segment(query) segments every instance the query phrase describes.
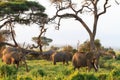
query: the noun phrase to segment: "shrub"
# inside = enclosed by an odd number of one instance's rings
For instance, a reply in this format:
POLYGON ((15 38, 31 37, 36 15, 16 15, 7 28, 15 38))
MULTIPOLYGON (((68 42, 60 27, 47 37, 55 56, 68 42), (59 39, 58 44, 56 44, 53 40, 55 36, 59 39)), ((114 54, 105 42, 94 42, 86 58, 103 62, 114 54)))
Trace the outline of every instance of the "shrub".
POLYGON ((71 80, 85 80, 84 76, 82 74, 78 74, 74 76, 73 76, 71 80))
POLYGON ((101 73, 97 76, 99 80, 107 80, 108 74, 105 73, 101 73))
POLYGON ((118 54, 116 59, 119 60, 120 60, 120 54, 118 54))
POLYGON ((18 80, 33 80, 29 77, 24 77, 26 78, 22 77, 18 80))
POLYGON ((43 69, 33 69, 31 72, 32 75, 36 77, 41 76, 42 76, 42 77, 46 75, 46 74, 43 69))
POLYGON ((120 69, 113 69, 112 71, 112 75, 114 80, 120 80, 120 69))
POLYGON ((83 80, 98 80, 98 78, 94 75, 90 73, 88 74, 84 74, 85 79, 83 80))
POLYGON ((67 80, 84 80, 84 76, 77 71, 76 71, 72 73, 67 80))
POLYGON ((4 65, 0 65, 0 76, 3 77, 8 77, 14 75, 15 76, 17 72, 17 70, 14 66, 4 65))
MULTIPOLYGON (((94 73, 85 73, 81 72, 81 73, 77 71, 76 71, 70 75, 66 80, 99 80, 97 76, 94 75, 94 73)), ((101 78, 101 80, 102 80, 102 79, 101 78)), ((104 79, 103 78, 103 80, 104 80, 104 79)))

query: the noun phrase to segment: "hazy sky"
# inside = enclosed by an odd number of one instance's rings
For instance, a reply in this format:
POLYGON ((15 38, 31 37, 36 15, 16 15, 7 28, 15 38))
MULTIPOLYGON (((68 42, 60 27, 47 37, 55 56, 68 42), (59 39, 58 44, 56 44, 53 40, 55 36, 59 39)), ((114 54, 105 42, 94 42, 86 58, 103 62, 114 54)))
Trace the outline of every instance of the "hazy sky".
MULTIPOLYGON (((120 48, 120 5, 116 5, 113 1, 114 5, 107 10, 107 13, 101 16, 98 23, 98 27, 96 37, 98 40, 99 38, 103 46, 110 47, 120 48)), ((54 25, 46 25, 50 27, 47 31, 47 32, 45 36, 53 39, 53 43, 52 41, 51 45, 71 45, 76 46, 79 39, 80 43, 83 43, 84 41, 89 39, 88 33, 86 31, 79 22, 74 20, 75 19, 64 19, 66 20, 62 20, 59 32, 58 30, 55 30, 54 25)), ((39 33, 38 26, 36 25, 32 25, 32 30, 31 27, 22 27, 16 28, 17 32, 17 41, 20 42, 24 42, 31 43, 31 37, 36 35, 37 37, 38 35, 38 31, 39 33), (20 37, 21 35, 23 36, 22 38, 20 37), (26 35, 23 34, 26 33, 26 35)), ((39 3, 46 7, 46 12, 50 17, 54 15, 55 14, 55 10, 53 6, 49 2, 49 0, 35 0, 37 1, 41 2, 39 3)), ((91 23, 90 19, 89 21, 88 19, 88 23, 91 23)), ((87 17, 86 18, 87 20, 87 17)))

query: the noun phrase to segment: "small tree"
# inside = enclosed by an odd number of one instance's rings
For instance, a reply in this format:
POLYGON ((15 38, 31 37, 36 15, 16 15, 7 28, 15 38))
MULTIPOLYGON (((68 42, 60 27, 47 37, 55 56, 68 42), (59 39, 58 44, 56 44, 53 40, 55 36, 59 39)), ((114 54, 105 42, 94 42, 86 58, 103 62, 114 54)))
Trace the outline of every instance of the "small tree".
POLYGON ((42 49, 43 46, 49 46, 49 45, 53 40, 49 38, 41 36, 40 39, 37 37, 33 37, 32 39, 37 45, 36 47, 33 43, 33 47, 31 48, 38 48, 39 46, 40 52, 44 51, 42 49), (40 41, 40 42, 39 43, 39 41, 40 41))

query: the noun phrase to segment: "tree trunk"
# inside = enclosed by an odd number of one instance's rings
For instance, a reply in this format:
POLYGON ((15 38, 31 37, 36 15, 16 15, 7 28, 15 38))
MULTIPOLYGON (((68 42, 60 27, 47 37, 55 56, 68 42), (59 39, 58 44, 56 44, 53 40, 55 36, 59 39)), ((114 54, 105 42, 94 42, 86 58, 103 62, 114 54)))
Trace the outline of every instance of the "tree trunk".
POLYGON ((40 52, 41 54, 43 52, 41 43, 39 46, 40 52))
POLYGON ((95 51, 95 47, 94 40, 94 36, 92 34, 90 37, 90 51, 93 52, 95 51))

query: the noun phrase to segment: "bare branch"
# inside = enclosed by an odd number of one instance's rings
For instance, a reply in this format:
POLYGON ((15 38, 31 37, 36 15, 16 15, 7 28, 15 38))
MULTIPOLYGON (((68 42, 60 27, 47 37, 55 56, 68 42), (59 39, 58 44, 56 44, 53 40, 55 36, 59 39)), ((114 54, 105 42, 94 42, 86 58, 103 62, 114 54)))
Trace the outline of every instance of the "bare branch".
POLYGON ((58 24, 56 25, 59 25, 54 28, 57 30, 59 30, 60 24, 62 18, 59 18, 58 24))
POLYGON ((4 20, 9 18, 9 16, 5 16, 7 17, 1 19, 0 22, 4 20))
POLYGON ((114 1, 117 3, 118 6, 120 3, 116 0, 114 1))
POLYGON ((13 30, 12 26, 10 27, 11 29, 11 33, 13 41, 16 47, 18 47, 18 44, 16 40, 15 39, 15 35, 14 37, 15 32, 13 30))
POLYGON ((39 47, 39 45, 35 46, 33 43, 31 48, 30 46, 30 49, 37 48, 39 47))
POLYGON ((3 46, 5 45, 13 47, 15 47, 17 46, 10 43, 4 42, 0 42, 0 45, 4 45, 3 46))
POLYGON ((99 12, 98 17, 103 14, 106 13, 107 8, 111 7, 111 5, 109 6, 105 6, 108 4, 108 0, 106 0, 105 4, 104 5, 104 9, 100 14, 99 12))
POLYGON ((0 24, 0 29, 10 22, 9 20, 5 22, 1 25, 0 24))
POLYGON ((83 26, 88 32, 90 34, 92 34, 91 30, 89 28, 85 22, 79 17, 75 14, 69 14, 68 13, 61 15, 57 15, 58 17, 63 18, 69 17, 70 18, 74 18, 79 21, 80 21, 80 22, 83 26))

